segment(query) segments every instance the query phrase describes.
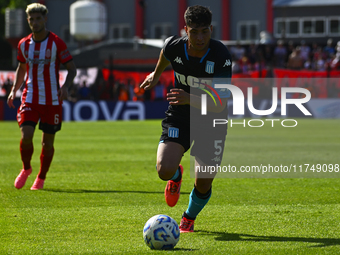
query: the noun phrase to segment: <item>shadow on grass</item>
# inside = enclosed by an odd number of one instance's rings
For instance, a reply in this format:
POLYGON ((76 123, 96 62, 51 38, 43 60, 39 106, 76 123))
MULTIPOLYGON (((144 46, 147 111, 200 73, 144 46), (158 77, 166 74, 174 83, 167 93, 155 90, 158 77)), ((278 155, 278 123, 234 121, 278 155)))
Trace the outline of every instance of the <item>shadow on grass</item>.
MULTIPOLYGON (((128 190, 95 190, 77 189, 43 189, 41 190, 47 192, 66 193, 136 193, 155 194, 164 194, 164 191, 146 191, 128 190)), ((181 192, 181 194, 190 194, 190 192, 181 192)))
POLYGON ((325 247, 329 246, 340 245, 340 239, 332 238, 320 238, 298 237, 290 237, 268 236, 264 236, 244 234, 231 233, 219 232, 214 232, 198 230, 194 232, 200 233, 204 235, 209 235, 216 236, 214 240, 221 241, 238 241, 261 242, 295 242, 314 243, 314 245, 309 248, 325 247))
POLYGON ((192 251, 196 251, 199 249, 184 248, 175 248, 177 247, 174 248, 169 250, 165 250, 168 252, 175 251, 184 251, 188 252, 192 251))

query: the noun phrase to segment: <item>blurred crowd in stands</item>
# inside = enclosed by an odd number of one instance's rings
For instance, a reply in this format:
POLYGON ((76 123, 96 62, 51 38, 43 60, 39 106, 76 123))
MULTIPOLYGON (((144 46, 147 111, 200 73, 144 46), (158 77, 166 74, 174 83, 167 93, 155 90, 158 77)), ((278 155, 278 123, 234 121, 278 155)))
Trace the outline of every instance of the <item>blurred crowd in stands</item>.
MULTIPOLYGON (((232 69, 234 74, 248 74, 255 71, 279 69, 325 71, 340 70, 340 41, 335 44, 332 39, 328 39, 326 44, 322 46, 315 43, 308 45, 303 39, 299 44, 295 44, 291 41, 286 42, 279 40, 274 44, 258 44, 242 45, 238 43, 236 45, 228 47, 232 55, 233 61, 232 69)), ((96 100, 145 101, 153 101, 166 100, 166 94, 173 86, 172 82, 166 83, 161 80, 154 89, 146 91, 140 89, 138 85, 134 79, 116 80, 112 76, 106 81, 99 70, 96 80, 93 84, 87 84, 85 80, 80 84, 74 84, 69 92, 69 101, 75 102, 79 100, 96 100)), ((6 98, 10 92, 13 82, 8 78, 0 87, 4 98, 6 98)), ((325 97, 339 97, 340 89, 334 86, 333 90, 325 97)), ((267 72, 267 77, 273 77, 273 72, 267 72)), ((269 99, 272 92, 268 90, 269 94, 269 99)), ((259 88, 260 95, 263 88, 259 88)), ((311 96, 319 97, 315 93, 311 96)))
POLYGON ((306 70, 323 71, 331 69, 336 70, 340 70, 340 41, 335 46, 332 39, 328 39, 326 45, 322 46, 317 43, 313 43, 309 45, 303 40, 297 45, 290 41, 286 43, 282 40, 277 41, 276 45, 267 44, 265 45, 260 45, 252 44, 247 47, 244 47, 239 44, 230 48, 233 58, 233 73, 247 73, 251 71, 255 71, 273 68, 285 68, 295 70, 306 70))

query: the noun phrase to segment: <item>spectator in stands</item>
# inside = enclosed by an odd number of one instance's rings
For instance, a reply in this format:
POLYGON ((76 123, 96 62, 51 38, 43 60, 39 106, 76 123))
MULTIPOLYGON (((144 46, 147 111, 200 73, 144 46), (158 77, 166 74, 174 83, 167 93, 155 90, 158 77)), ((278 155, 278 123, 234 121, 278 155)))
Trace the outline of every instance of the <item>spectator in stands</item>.
POLYGON ((268 44, 266 45, 264 45, 263 51, 262 55, 264 63, 266 67, 272 67, 273 63, 274 51, 272 45, 268 44))
MULTIPOLYGON (((326 69, 326 64, 324 58, 323 60, 323 56, 322 53, 318 55, 314 65, 315 65, 315 70, 318 71, 325 71, 326 69)), ((320 49, 321 51, 321 48, 320 49)))
POLYGON ((100 87, 102 87, 104 86, 100 84, 105 84, 105 82, 102 71, 102 68, 99 68, 98 71, 97 76, 95 80, 90 86, 91 99, 96 101, 100 100, 99 99, 100 94, 99 93, 100 87))
POLYGON ((278 40, 277 45, 274 50, 274 66, 278 68, 283 68, 286 66, 287 50, 285 46, 284 48, 283 41, 284 40, 278 40))
POLYGON ((134 87, 135 87, 133 79, 129 79, 131 78, 127 79, 127 86, 129 98, 129 101, 132 101, 134 96, 134 87))
POLYGON ((300 70, 304 67, 303 66, 304 62, 301 56, 301 49, 298 45, 289 57, 288 64, 287 62, 287 66, 289 69, 300 70))
POLYGON ((112 88, 106 86, 106 90, 105 94, 109 94, 110 95, 109 98, 115 100, 113 101, 117 101, 119 100, 119 96, 121 84, 119 80, 115 80, 114 84, 113 84, 112 88))
POLYGON ((300 55, 304 62, 305 61, 308 59, 311 49, 310 48, 306 43, 305 40, 302 40, 301 43, 300 51, 300 55))
POLYGON ((318 55, 320 51, 319 46, 316 42, 313 42, 311 51, 309 57, 310 59, 311 57, 311 61, 316 61, 314 60, 318 59, 318 55))
POLYGON ((237 42, 235 47, 231 47, 231 52, 234 57, 235 60, 237 61, 241 59, 245 54, 246 53, 245 48, 241 46, 240 42, 239 41, 237 42))
POLYGON ((331 58, 331 55, 332 57, 335 53, 335 50, 332 44, 333 44, 333 40, 331 38, 327 40, 327 44, 323 49, 324 54, 325 52, 326 58, 331 58))
POLYGON ((5 96, 7 99, 11 91, 13 83, 11 79, 10 78, 6 78, 8 79, 4 82, 2 87, 5 92, 5 96))
POLYGON ((304 69, 309 70, 313 70, 314 68, 314 64, 311 57, 310 56, 307 60, 307 61, 304 62, 304 69))
POLYGON ((317 46, 317 48, 312 51, 314 51, 312 57, 313 61, 316 62, 320 59, 321 56, 322 59, 326 59, 325 54, 323 52, 322 48, 323 47, 317 46))
POLYGON ((90 99, 90 90, 87 86, 86 81, 83 81, 83 82, 80 86, 78 90, 78 99, 81 100, 86 100, 90 99))
POLYGON ((232 72, 235 73, 241 73, 242 70, 241 69, 239 63, 239 61, 235 61, 237 60, 235 58, 233 54, 232 56, 232 72))
POLYGON ((251 70, 250 66, 250 62, 246 54, 244 54, 238 62, 242 73, 245 74, 246 74, 251 70))
POLYGON ((120 83, 120 85, 118 95, 118 101, 128 101, 129 99, 129 93, 128 88, 124 83, 120 83))
POLYGON ((252 70, 256 70, 257 63, 259 60, 259 50, 256 44, 254 42, 252 43, 251 43, 247 51, 247 54, 249 61, 252 70))
POLYGON ((286 64, 286 66, 289 60, 290 55, 292 54, 295 49, 294 43, 291 39, 288 43, 287 47, 287 51, 286 62, 285 60, 286 64))

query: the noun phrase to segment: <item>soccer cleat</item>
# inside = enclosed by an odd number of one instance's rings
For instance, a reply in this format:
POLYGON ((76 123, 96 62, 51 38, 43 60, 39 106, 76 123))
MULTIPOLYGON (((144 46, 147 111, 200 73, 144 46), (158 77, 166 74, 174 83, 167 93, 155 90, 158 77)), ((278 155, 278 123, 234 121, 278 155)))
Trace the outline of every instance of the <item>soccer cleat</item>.
POLYGON ((180 228, 180 233, 194 232, 194 220, 187 219, 187 218, 183 216, 180 223, 179 230, 180 228))
POLYGON ((44 183, 45 180, 41 179, 38 177, 37 177, 34 182, 31 188, 29 189, 34 190, 38 190, 43 189, 44 183))
MULTIPOLYGON (((166 185, 164 194, 165 196, 166 203, 171 207, 175 206, 177 204, 180 194, 180 190, 181 186, 182 178, 181 179, 179 182, 174 182, 173 180, 169 180, 166 185)), ((183 174, 183 169, 182 165, 179 165, 181 173, 182 176, 183 174)))
POLYGON ((15 180, 14 185, 17 189, 21 189, 25 184, 27 179, 32 172, 32 168, 31 168, 27 170, 22 169, 20 173, 15 180))

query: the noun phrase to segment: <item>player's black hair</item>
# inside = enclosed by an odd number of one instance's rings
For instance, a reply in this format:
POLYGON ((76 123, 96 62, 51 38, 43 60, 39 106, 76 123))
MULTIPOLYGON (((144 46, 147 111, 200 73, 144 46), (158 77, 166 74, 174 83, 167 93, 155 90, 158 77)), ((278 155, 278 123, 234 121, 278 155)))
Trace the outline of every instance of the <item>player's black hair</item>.
POLYGON ((199 27, 206 26, 210 26, 211 25, 212 17, 212 13, 209 8, 203 6, 197 5, 193 6, 189 6, 185 12, 184 16, 185 22, 187 26, 191 27, 194 25, 198 26, 199 27))

